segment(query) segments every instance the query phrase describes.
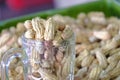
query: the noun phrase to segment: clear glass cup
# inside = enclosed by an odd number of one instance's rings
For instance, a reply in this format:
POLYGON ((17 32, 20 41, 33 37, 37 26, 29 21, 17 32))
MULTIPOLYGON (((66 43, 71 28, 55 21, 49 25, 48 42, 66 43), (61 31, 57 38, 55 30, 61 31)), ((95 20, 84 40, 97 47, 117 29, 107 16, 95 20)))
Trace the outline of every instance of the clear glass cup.
POLYGON ((23 68, 24 80, 74 80, 74 68, 75 50, 75 40, 73 39, 71 39, 72 41, 67 40, 62 42, 58 47, 53 46, 51 41, 40 41, 28 39, 23 36, 22 37, 22 48, 17 49, 15 48, 11 49, 4 54, 1 63, 1 79, 4 80, 9 80, 8 71, 10 63, 13 59, 17 57, 21 60, 23 64, 23 68), (35 73, 39 74, 36 76, 33 74, 35 73))

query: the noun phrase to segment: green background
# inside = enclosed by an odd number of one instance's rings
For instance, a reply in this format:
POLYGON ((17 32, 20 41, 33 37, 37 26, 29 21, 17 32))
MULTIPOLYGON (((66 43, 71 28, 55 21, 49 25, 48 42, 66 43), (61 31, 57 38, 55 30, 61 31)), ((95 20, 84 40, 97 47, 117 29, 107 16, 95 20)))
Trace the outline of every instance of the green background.
POLYGON ((3 29, 8 28, 12 26, 17 26, 15 25, 19 22, 22 22, 28 19, 32 19, 34 17, 38 16, 42 18, 46 18, 53 15, 58 14, 65 15, 73 17, 76 17, 80 12, 84 12, 87 13, 91 11, 101 11, 105 13, 106 17, 113 16, 115 16, 120 17, 120 0, 96 0, 98 1, 94 1, 78 5, 67 8, 61 9, 50 10, 48 11, 40 12, 29 15, 23 16, 8 20, 0 22, 0 31, 3 29))

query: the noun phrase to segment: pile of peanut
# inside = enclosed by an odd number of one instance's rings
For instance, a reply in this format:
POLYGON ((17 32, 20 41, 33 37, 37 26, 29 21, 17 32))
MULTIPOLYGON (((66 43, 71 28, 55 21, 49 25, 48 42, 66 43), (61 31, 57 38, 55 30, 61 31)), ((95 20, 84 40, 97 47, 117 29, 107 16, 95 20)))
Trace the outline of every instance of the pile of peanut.
MULTIPOLYGON (((62 26, 66 25, 70 25, 74 31, 76 36, 76 48, 75 46, 76 52, 75 64, 74 68, 75 80, 120 80, 120 37, 120 31, 119 33, 120 27, 120 20, 116 17, 112 17, 106 18, 103 12, 91 12, 87 14, 83 13, 78 14, 78 17, 75 19, 71 17, 67 16, 56 15, 52 16, 52 19, 59 23, 58 24, 62 26)), ((4 53, 5 52, 12 47, 21 47, 21 43, 20 36, 24 33, 25 29, 24 25, 21 23, 20 23, 15 27, 17 28, 11 27, 10 29, 6 29, 1 32, 0 37, 0 54, 1 58, 4 53), (13 44, 14 42, 14 46, 13 44)), ((11 72, 9 74, 10 80, 18 80, 22 80, 23 76, 22 74, 23 70, 21 63, 19 60, 20 59, 15 59, 11 64, 9 72, 11 72), (17 64, 18 65, 13 65, 13 64, 17 64)), ((32 33, 27 33, 30 34, 32 33)))

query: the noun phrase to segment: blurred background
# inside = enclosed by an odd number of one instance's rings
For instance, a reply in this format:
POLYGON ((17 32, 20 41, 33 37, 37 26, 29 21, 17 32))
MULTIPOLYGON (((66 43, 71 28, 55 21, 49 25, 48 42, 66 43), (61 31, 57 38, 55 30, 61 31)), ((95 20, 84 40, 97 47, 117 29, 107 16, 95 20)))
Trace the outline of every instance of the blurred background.
POLYGON ((1 21, 12 18, 17 17, 24 15, 30 14, 33 13, 42 11, 56 8, 62 8, 78 4, 84 3, 92 0, 70 0, 72 1, 68 0, 0 0, 0 21, 1 21))

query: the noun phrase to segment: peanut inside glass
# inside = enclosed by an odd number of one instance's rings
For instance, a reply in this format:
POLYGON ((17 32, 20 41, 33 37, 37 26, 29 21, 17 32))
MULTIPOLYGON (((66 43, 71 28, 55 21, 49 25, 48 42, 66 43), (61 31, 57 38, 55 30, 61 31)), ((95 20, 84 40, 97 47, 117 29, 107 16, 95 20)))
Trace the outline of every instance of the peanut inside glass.
POLYGON ((73 49, 71 48, 75 45, 72 44, 68 41, 67 40, 62 42, 60 45, 61 46, 56 47, 53 45, 51 41, 40 41, 28 39, 23 36, 22 37, 23 49, 24 49, 27 55, 29 60, 28 59, 29 63, 28 70, 28 75, 29 79, 32 79, 37 80, 35 79, 43 80, 41 79, 50 80, 73 80, 73 75, 74 70, 73 72, 74 63, 74 54, 75 54, 73 49))

